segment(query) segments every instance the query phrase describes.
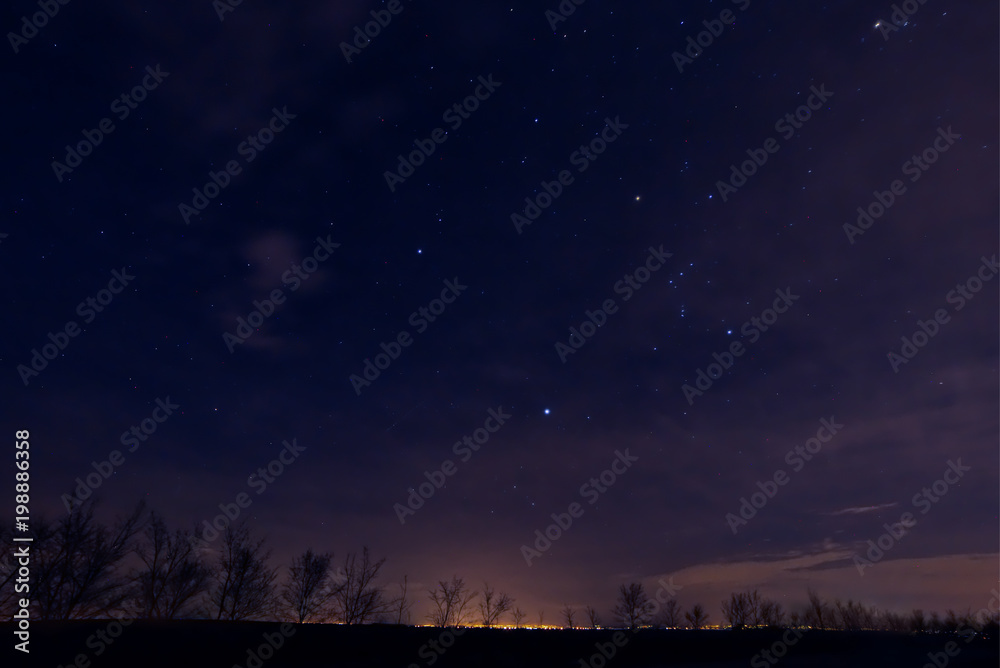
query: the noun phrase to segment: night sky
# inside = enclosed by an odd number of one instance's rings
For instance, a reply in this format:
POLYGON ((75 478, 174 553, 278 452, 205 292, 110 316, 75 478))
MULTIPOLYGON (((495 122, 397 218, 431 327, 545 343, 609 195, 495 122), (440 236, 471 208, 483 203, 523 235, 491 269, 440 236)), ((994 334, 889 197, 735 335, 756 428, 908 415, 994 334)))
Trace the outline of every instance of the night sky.
MULTIPOLYGON (((386 585, 410 578, 417 622, 427 610, 426 587, 454 575, 509 591, 530 616, 555 622, 564 603, 609 612, 619 583, 673 577, 685 608, 701 601, 717 624, 722 597, 753 587, 795 610, 807 590, 897 610, 984 608, 998 580, 998 232, 997 3, 910 0, 911 17, 893 16, 893 3, 610 2, 506 4, 355 2, 284 6, 201 2, 68 2, 28 39, 7 37, 5 161, 0 249, 7 301, 2 349, 4 430, 31 430, 34 515, 58 517, 80 479, 114 455, 119 463, 97 491, 107 519, 144 500, 178 528, 211 519, 244 492, 252 502, 241 514, 285 563, 309 546, 341 557, 366 545, 386 559, 386 585), (877 563, 854 560, 907 512, 913 519, 877 563), (573 522, 546 550, 536 534, 555 521, 573 522), (357 35, 375 11, 385 23, 367 45, 357 35)), ((3 10, 4 31, 19 33, 38 5, 22 0, 3 10)))

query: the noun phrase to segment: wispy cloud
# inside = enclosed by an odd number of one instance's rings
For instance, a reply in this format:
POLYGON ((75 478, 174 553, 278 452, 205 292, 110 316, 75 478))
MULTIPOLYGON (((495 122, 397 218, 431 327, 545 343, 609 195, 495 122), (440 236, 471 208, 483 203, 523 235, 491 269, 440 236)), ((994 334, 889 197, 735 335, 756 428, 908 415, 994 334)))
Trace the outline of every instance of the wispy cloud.
POLYGON ((848 514, 853 514, 855 515, 878 511, 898 506, 898 503, 892 502, 894 503, 890 503, 861 507, 849 507, 832 513, 828 513, 828 515, 833 516, 848 514))

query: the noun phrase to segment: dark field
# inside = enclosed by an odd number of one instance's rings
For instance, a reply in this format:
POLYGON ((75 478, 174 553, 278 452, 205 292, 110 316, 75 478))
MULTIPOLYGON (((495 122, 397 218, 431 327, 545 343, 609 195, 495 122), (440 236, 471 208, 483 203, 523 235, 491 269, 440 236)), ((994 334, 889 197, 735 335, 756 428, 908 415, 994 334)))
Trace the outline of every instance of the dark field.
MULTIPOLYGON (((698 666, 718 668, 734 666, 870 667, 935 665, 928 654, 936 655, 937 667, 996 667, 1000 662, 997 638, 979 636, 969 641, 953 635, 913 635, 867 632, 804 631, 798 640, 771 664, 761 653, 780 641, 785 632, 765 630, 738 632, 726 631, 643 630, 636 634, 606 630, 541 630, 465 629, 456 637, 441 629, 385 626, 285 625, 285 638, 280 623, 237 623, 208 621, 134 622, 122 628, 109 628, 108 620, 33 624, 29 658, 6 647, 5 654, 16 654, 14 665, 95 668, 132 668, 159 666, 277 668, 334 666, 516 668, 538 668, 698 666), (268 658, 254 661, 247 653, 251 650, 268 658), (270 654, 266 638, 279 647, 270 654), (612 657, 603 662, 599 647, 612 657), (949 641, 954 655, 947 656, 949 641), (121 631, 116 639, 107 634, 121 631)), ((3 637, 12 638, 12 626, 5 623, 3 637)))

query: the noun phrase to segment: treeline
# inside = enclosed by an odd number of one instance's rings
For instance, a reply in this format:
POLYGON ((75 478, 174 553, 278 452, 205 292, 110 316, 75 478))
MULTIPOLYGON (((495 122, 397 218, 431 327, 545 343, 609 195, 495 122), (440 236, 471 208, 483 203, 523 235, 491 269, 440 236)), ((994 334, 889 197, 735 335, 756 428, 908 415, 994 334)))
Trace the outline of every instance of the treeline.
MULTIPOLYGON (((381 623, 410 624, 412 601, 407 579, 391 587, 380 582, 385 558, 375 559, 366 547, 335 562, 332 553, 306 550, 282 568, 274 566, 265 539, 256 537, 245 524, 228 525, 215 540, 207 541, 194 530, 170 530, 161 516, 139 503, 131 513, 106 526, 95 517, 96 502, 90 500, 58 520, 33 522, 28 595, 18 590, 18 565, 9 550, 0 561, 0 618, 11 620, 20 598, 30 598, 32 617, 43 620, 90 619, 94 618, 264 620, 352 624, 381 623)), ((996 633, 1000 615, 989 611, 925 615, 920 609, 905 615, 873 608, 857 602, 825 601, 811 590, 804 608, 791 611, 753 591, 735 593, 722 604, 724 625, 737 630, 757 627, 895 631, 900 632, 960 632, 965 628, 996 633)), ((622 584, 607 625, 595 608, 564 606, 556 623, 568 628, 706 628, 711 622, 701 602, 685 610, 674 592, 651 599, 641 583, 622 584)), ((425 621, 438 626, 544 626, 544 612, 531 621, 512 596, 485 583, 480 590, 469 587, 461 577, 438 581, 426 595, 431 607, 425 621)), ((12 545, 12 528, 0 529, 4 544, 12 545)))
MULTIPOLYGON (((947 610, 943 619, 936 611, 927 616, 920 608, 906 614, 880 609, 849 600, 845 603, 837 599, 826 601, 813 591, 807 589, 808 601, 801 609, 786 611, 781 603, 763 597, 755 590, 731 594, 729 599, 722 601, 723 627, 738 630, 757 628, 785 629, 790 628, 804 628, 851 631, 882 631, 928 633, 959 633, 971 630, 996 635, 1000 627, 1000 613, 985 608, 975 613, 969 610, 963 613, 947 610)), ((612 618, 614 627, 643 628, 702 629, 711 624, 703 605, 697 602, 686 611, 677 597, 672 595, 664 601, 657 592, 656 602, 649 597, 642 583, 635 582, 620 586, 612 618)), ((565 627, 579 628, 577 622, 581 617, 575 608, 566 605, 561 612, 565 627)), ((598 629, 603 626, 599 615, 593 607, 584 608, 585 626, 598 629)))
MULTIPOLYGON (((205 618, 235 621, 246 620, 334 621, 352 625, 379 621, 408 622, 409 612, 405 581, 398 596, 389 595, 377 582, 385 559, 374 560, 366 547, 358 554, 348 554, 339 568, 334 567, 332 554, 306 550, 287 566, 287 577, 279 581, 279 569, 271 564, 271 552, 263 538, 256 538, 245 524, 229 525, 215 541, 207 542, 194 531, 179 529, 170 531, 162 517, 139 503, 132 513, 109 526, 96 520, 94 502, 88 501, 57 521, 34 521, 30 546, 30 592, 26 595, 15 590, 18 565, 8 554, 0 565, 0 616, 10 620, 19 598, 30 598, 33 618, 43 620, 85 619, 115 617, 158 619, 205 618)), ((11 529, 3 529, 3 542, 11 545, 11 529)))

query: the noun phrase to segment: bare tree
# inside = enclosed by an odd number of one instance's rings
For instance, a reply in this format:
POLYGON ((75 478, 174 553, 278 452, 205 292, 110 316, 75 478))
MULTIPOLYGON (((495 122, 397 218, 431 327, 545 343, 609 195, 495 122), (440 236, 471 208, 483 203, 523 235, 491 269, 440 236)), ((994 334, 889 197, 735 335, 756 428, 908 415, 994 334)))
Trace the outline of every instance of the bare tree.
POLYGON ((145 529, 143 539, 136 544, 135 553, 144 566, 133 573, 133 602, 140 618, 173 619, 191 614, 199 598, 209 590, 211 572, 195 550, 191 532, 180 530, 171 535, 161 515, 153 512, 145 529))
POLYGON ((145 511, 145 504, 139 503, 131 514, 118 519, 111 528, 101 524, 94 517, 96 501, 89 499, 53 524, 41 518, 35 522, 32 549, 33 600, 37 605, 37 618, 46 620, 102 617, 121 607, 129 593, 129 580, 118 572, 119 565, 131 553, 135 536, 141 527, 141 518, 145 511))
POLYGON ((685 617, 693 629, 700 629, 704 627, 708 619, 708 615, 701 604, 695 604, 689 612, 685 613, 685 617))
POLYGON ((538 613, 538 622, 539 626, 543 626, 544 622, 544 610, 540 610, 538 613))
POLYGON ((807 589, 808 599, 808 606, 806 614, 806 622, 811 626, 818 628, 826 628, 829 623, 829 610, 827 604, 822 600, 818 594, 811 589, 807 589))
POLYGON ((407 599, 408 583, 408 578, 404 574, 404 581, 399 585, 400 589, 400 595, 391 601, 392 610, 395 612, 395 623, 398 625, 409 624, 411 620, 411 616, 410 609, 413 603, 407 599))
POLYGON ((910 620, 909 616, 888 611, 884 611, 879 617, 875 625, 876 629, 886 630, 894 632, 905 632, 910 630, 910 620))
POLYGON ((566 622, 566 627, 571 629, 575 627, 574 624, 574 618, 576 613, 576 609, 572 607, 567 604, 561 611, 564 618, 566 622))
POLYGON ((762 625, 762 608, 764 601, 760 596, 758 590, 754 589, 755 590, 745 593, 746 608, 747 614, 747 625, 755 627, 762 625))
POLYGON ((860 602, 854 602, 849 599, 846 604, 842 604, 839 599, 834 601, 834 612, 831 616, 833 625, 844 630, 855 631, 872 629, 875 625, 875 615, 871 609, 867 608, 860 602))
POLYGON ((371 621, 388 610, 392 603, 385 600, 383 589, 374 583, 385 561, 384 558, 377 561, 372 560, 368 548, 364 546, 360 560, 356 554, 348 554, 345 559, 343 572, 344 578, 340 588, 333 595, 333 615, 339 622, 346 624, 363 624, 371 621))
POLYGON ((676 598, 670 598, 663 606, 660 615, 660 622, 667 628, 678 628, 682 625, 683 619, 683 612, 679 602, 676 598))
POLYGON ((497 624, 501 616, 510 609, 514 601, 512 597, 505 593, 498 593, 488 583, 484 583, 479 605, 481 619, 483 626, 489 628, 497 624))
POLYGON ((587 606, 585 609, 586 614, 591 627, 591 628, 596 629, 600 627, 601 621, 598 613, 596 609, 591 606, 587 606))
POLYGON ((469 603, 476 597, 477 593, 468 591, 463 579, 453 575, 451 582, 439 581, 438 588, 431 590, 430 598, 435 607, 428 615, 429 620, 435 625, 440 627, 457 626, 463 625, 469 613, 466 609, 469 603))
POLYGON ((775 628, 784 626, 785 613, 780 603, 767 599, 762 601, 760 608, 760 620, 762 625, 775 628))
POLYGON ((722 601, 722 609, 724 617, 732 628, 738 630, 746 627, 748 619, 747 603, 745 594, 733 592, 728 601, 722 601))
POLYGON ((634 582, 627 585, 620 585, 618 601, 613 610, 613 616, 632 630, 649 622, 652 609, 652 604, 645 592, 642 584, 634 582))
POLYGON ((322 614, 337 589, 329 587, 331 577, 330 566, 333 555, 329 553, 316 554, 309 548, 301 555, 294 558, 289 570, 289 576, 282 589, 282 601, 296 622, 302 623, 316 618, 322 614))
POLYGON ((914 632, 921 633, 925 631, 927 624, 925 619, 923 610, 919 609, 913 609, 910 619, 910 630, 914 632))
POLYGON ((272 552, 265 548, 264 538, 254 542, 246 524, 230 525, 225 529, 221 551, 214 575, 216 584, 211 596, 212 602, 217 609, 216 618, 234 621, 257 619, 275 613, 276 602, 274 594, 274 582, 278 571, 267 564, 272 552))
POLYGON ((846 604, 842 604, 839 600, 835 601, 835 610, 834 621, 839 617, 839 628, 846 630, 869 630, 875 628, 878 615, 877 611, 864 605, 860 602, 854 602, 849 599, 846 604))
POLYGON ((516 628, 520 628, 526 615, 525 611, 518 607, 513 610, 512 615, 514 622, 516 628))
POLYGON ((753 591, 731 594, 730 600, 721 602, 724 616, 733 629, 738 629, 767 625, 771 623, 778 624, 783 616, 780 607, 777 603, 761 597, 758 590, 754 589, 753 591))

